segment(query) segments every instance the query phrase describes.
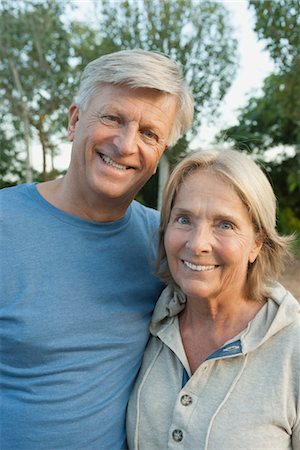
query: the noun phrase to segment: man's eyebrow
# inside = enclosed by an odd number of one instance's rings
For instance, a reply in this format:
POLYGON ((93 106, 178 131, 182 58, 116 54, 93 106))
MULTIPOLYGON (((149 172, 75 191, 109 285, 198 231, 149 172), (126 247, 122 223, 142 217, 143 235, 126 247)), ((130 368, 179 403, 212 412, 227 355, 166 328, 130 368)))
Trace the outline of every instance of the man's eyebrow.
POLYGON ((96 110, 96 114, 103 114, 104 112, 108 112, 121 114, 122 113, 118 107, 114 105, 106 104, 99 107, 96 110))

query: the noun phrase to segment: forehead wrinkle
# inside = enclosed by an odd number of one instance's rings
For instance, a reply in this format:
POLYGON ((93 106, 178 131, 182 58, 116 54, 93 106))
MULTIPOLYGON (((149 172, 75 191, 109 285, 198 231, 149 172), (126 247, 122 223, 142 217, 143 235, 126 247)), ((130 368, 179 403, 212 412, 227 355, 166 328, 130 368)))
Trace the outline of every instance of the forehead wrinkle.
POLYGON ((175 206, 173 207, 171 212, 177 214, 188 214, 192 211, 191 210, 186 208, 175 206))
MULTIPOLYGON (((212 186, 206 186, 204 194, 205 198, 203 199, 201 190, 198 193, 198 186, 194 184, 193 176, 197 175, 197 171, 194 171, 182 181, 176 194, 173 203, 172 210, 176 208, 182 210, 190 211, 193 215, 202 214, 206 214, 207 208, 210 208, 209 216, 219 219, 222 218, 226 220, 235 221, 245 213, 250 220, 248 209, 240 197, 233 185, 217 175, 216 173, 216 179, 220 181, 226 188, 225 199, 219 191, 217 198, 214 185, 212 186), (197 193, 198 201, 195 202, 195 193, 197 193), (231 193, 229 202, 229 198, 228 191, 231 193), (189 205, 188 210, 186 205, 189 205), (181 205, 185 205, 182 208, 181 205)), ((201 172, 204 174, 215 175, 215 173, 210 171, 200 170, 199 176, 201 177, 201 172)))

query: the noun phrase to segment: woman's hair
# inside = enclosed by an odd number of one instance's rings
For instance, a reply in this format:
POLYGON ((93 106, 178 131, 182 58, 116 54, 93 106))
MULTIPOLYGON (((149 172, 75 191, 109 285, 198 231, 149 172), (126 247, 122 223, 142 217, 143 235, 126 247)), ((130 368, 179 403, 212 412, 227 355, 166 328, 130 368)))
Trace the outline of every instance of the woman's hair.
POLYGON ((260 301, 264 297, 268 296, 270 283, 277 279, 282 269, 285 259, 291 256, 288 248, 293 236, 279 236, 276 229, 276 199, 272 188, 266 176, 258 165, 248 156, 238 151, 232 150, 216 150, 214 151, 198 151, 188 155, 174 169, 164 191, 159 232, 159 243, 157 267, 159 276, 165 281, 174 284, 167 262, 164 244, 164 239, 172 208, 181 185, 188 176, 196 171, 201 175, 201 170, 207 170, 221 177, 233 187, 246 207, 256 235, 262 241, 262 247, 255 261, 249 264, 245 289, 246 297, 260 301))
POLYGON ((85 68, 82 74, 79 89, 75 101, 82 109, 86 109, 89 100, 101 90, 101 86, 107 83, 120 86, 125 86, 133 89, 142 88, 154 89, 171 95, 177 97, 177 114, 170 135, 168 145, 174 145, 182 134, 184 134, 191 125, 194 111, 193 99, 191 93, 183 79, 182 72, 180 65, 163 53, 138 50, 124 50, 102 56, 88 64, 85 68))

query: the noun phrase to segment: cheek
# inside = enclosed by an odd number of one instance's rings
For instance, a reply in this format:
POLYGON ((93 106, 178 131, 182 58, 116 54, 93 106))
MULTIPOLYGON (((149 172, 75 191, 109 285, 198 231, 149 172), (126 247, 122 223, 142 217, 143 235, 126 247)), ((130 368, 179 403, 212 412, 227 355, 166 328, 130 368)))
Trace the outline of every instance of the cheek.
POLYGON ((158 161, 160 160, 162 156, 165 152, 167 148, 167 146, 162 146, 164 147, 158 146, 158 148, 156 150, 156 157, 158 161))
POLYGON ((249 262, 248 261, 249 249, 249 245, 245 245, 244 241, 237 239, 229 239, 219 242, 218 250, 220 255, 222 255, 225 260, 229 263, 240 265, 244 265, 245 261, 249 262))
POLYGON ((164 242, 165 249, 169 267, 174 276, 176 271, 181 265, 180 259, 183 257, 185 244, 184 237, 178 230, 172 230, 166 231, 164 242))
POLYGON ((175 230, 168 226, 165 234, 164 243, 165 248, 167 256, 170 255, 174 254, 177 251, 178 247, 179 238, 178 234, 175 230))
POLYGON ((87 133, 89 134, 90 138, 96 141, 105 139, 110 138, 112 139, 118 136, 117 131, 116 129, 105 126, 103 124, 97 123, 98 124, 94 124, 87 128, 87 133))
POLYGON ((171 251, 172 245, 172 240, 170 238, 170 233, 167 231, 166 231, 164 239, 164 245, 167 258, 168 259, 169 259, 171 251))
POLYGON ((145 151, 142 146, 141 148, 140 146, 140 152, 141 150, 143 156, 142 157, 148 170, 151 170, 153 175, 155 173, 161 157, 162 156, 162 152, 155 149, 149 149, 145 151))

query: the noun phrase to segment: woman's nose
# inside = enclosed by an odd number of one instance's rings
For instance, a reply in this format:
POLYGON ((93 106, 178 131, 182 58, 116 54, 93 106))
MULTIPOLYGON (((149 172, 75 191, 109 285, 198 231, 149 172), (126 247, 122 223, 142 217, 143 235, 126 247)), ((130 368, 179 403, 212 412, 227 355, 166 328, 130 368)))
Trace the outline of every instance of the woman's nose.
POLYGON ((194 228, 189 235, 186 243, 186 247, 196 255, 203 252, 207 252, 211 251, 212 247, 212 235, 210 230, 208 226, 201 225, 194 228))

